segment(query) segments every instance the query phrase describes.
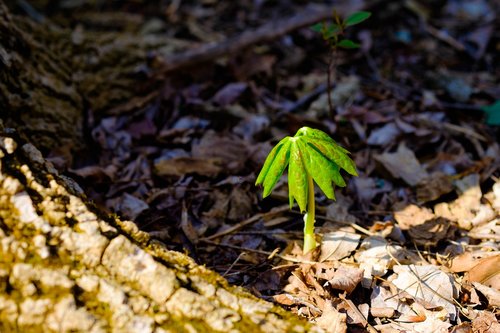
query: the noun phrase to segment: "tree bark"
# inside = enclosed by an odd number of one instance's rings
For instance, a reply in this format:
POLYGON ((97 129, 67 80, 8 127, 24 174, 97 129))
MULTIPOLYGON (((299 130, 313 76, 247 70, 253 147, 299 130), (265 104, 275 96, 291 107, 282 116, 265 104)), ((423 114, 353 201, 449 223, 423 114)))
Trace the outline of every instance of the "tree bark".
POLYGON ((53 46, 43 42, 48 32, 41 28, 37 37, 29 33, 37 30, 37 25, 26 18, 11 15, 4 3, 0 0, 0 118, 5 120, 7 126, 15 126, 20 132, 25 134, 42 147, 50 148, 60 144, 82 145, 82 99, 72 80, 70 63, 66 57, 57 57, 53 46))
POLYGON ((58 176, 56 171, 33 145, 22 141, 12 129, 1 129, 0 137, 0 332, 190 332, 194 331, 233 332, 295 332, 318 331, 315 327, 281 308, 257 298, 240 288, 231 286, 219 275, 197 264, 186 255, 166 249, 162 243, 150 238, 148 234, 139 230, 134 223, 103 215, 86 203, 78 184, 66 177, 58 176))

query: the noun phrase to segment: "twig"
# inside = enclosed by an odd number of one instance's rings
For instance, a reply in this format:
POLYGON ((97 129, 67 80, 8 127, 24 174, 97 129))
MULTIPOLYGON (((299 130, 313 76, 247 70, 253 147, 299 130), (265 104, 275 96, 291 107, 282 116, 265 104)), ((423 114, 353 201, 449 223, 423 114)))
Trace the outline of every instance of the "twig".
POLYGON ((468 236, 474 239, 490 239, 498 241, 500 241, 500 235, 494 234, 476 233, 467 233, 467 237, 468 236))
MULTIPOLYGON (((337 223, 351 226, 351 227, 360 232, 369 236, 374 236, 375 234, 364 228, 354 223, 332 219, 322 215, 316 215, 316 218, 335 223, 337 223)), ((296 214, 300 214, 299 212, 295 211, 292 210, 291 212, 296 214)))
POLYGON ((217 233, 208 237, 203 238, 202 240, 211 240, 234 232, 248 225, 255 223, 261 219, 261 218, 270 216, 281 213, 289 209, 289 205, 284 205, 274 209, 269 212, 265 213, 257 214, 227 229, 217 233))
POLYGON ((225 40, 219 43, 211 43, 205 44, 195 49, 179 54, 164 59, 160 72, 164 74, 170 72, 213 60, 224 55, 237 52, 250 46, 255 44, 272 41, 293 31, 313 24, 330 17, 334 7, 339 12, 344 14, 362 9, 361 3, 356 1, 345 1, 334 6, 322 5, 308 5, 301 11, 291 17, 280 20, 276 20, 262 26, 254 30, 244 32, 240 35, 225 40))
POLYGON ((289 261, 289 262, 309 264, 316 264, 319 262, 300 259, 293 257, 285 255, 276 254, 275 251, 271 252, 260 250, 248 248, 227 244, 222 244, 206 239, 200 239, 200 242, 204 242, 204 243, 216 246, 220 246, 242 251, 252 252, 260 254, 265 255, 269 258, 270 257, 277 257, 283 260, 289 261))

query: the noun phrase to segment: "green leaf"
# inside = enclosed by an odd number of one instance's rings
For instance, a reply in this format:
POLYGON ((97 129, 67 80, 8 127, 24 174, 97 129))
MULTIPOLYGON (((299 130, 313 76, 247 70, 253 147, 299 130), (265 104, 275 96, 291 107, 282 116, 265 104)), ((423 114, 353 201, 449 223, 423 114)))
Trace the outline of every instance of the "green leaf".
POLYGON ((258 176, 256 181, 256 185, 263 184, 264 189, 263 193, 263 197, 267 197, 272 191, 272 190, 281 177, 288 164, 289 158, 289 149, 291 142, 291 137, 285 137, 273 148, 267 157, 262 169, 258 176))
POLYGON ((487 106, 483 106, 482 109, 485 112, 486 116, 486 122, 488 125, 499 126, 500 124, 500 100, 497 100, 495 103, 487 106))
POLYGON ((343 39, 345 40, 342 40, 336 45, 343 48, 350 49, 359 48, 360 46, 360 44, 356 43, 351 40, 347 39, 343 39))
POLYGON ((370 17, 371 16, 371 12, 364 11, 360 11, 352 14, 345 19, 344 23, 346 27, 358 24, 364 21, 370 17))
POLYGON ((307 210, 308 185, 307 178, 307 173, 302 156, 302 152, 297 144, 296 139, 292 137, 292 142, 291 146, 289 168, 288 176, 289 194, 289 199, 290 207, 293 207, 294 199, 297 201, 299 208, 301 212, 306 212, 307 210))
POLYGON ((345 149, 337 144, 332 138, 325 133, 323 131, 306 127, 303 127, 296 135, 301 135, 303 140, 312 148, 318 151, 328 159, 353 176, 358 176, 355 165, 351 158, 348 156, 349 152, 345 149))
POLYGON ((340 27, 336 24, 331 23, 323 32, 323 38, 325 39, 329 39, 333 37, 334 35, 339 33, 340 31, 340 27))
MULTIPOLYGON (((307 172, 312 176, 315 183, 316 183, 329 199, 335 199, 334 188, 332 181, 335 183, 334 179, 337 179, 337 175, 339 175, 339 167, 334 163, 329 160, 320 153, 315 150, 309 148, 305 142, 297 141, 300 148, 304 153, 304 162, 307 172)), ((345 187, 345 183, 341 177, 342 181, 345 187)))
POLYGON ((321 23, 317 23, 310 27, 310 29, 316 32, 321 33, 322 33, 323 29, 324 23, 320 22, 321 23))
POLYGON ((352 175, 358 176, 354 162, 349 156, 349 152, 340 146, 325 132, 307 127, 303 127, 297 131, 294 137, 287 137, 280 141, 269 154, 257 179, 256 185, 263 184, 264 188, 264 197, 269 195, 288 165, 288 177, 290 207, 296 200, 302 213, 307 211, 308 187, 307 177, 311 176, 328 198, 335 199, 334 189, 336 185, 342 187, 346 184, 340 173, 340 168, 352 175))

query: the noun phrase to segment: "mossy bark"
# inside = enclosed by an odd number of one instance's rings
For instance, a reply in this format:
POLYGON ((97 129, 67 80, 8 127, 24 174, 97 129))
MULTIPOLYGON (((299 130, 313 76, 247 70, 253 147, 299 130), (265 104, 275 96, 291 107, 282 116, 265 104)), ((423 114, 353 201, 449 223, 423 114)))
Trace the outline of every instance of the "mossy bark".
POLYGON ((78 331, 99 332, 190 332, 194 331, 247 332, 295 332, 318 331, 308 323, 272 304, 259 299, 240 288, 231 286, 219 275, 197 264, 186 255, 168 250, 161 243, 150 238, 148 234, 139 230, 134 223, 101 215, 86 203, 77 184, 70 179, 58 175, 55 169, 43 159, 41 154, 32 144, 23 142, 13 130, 2 130, 0 137, 0 332, 74 332, 78 331))

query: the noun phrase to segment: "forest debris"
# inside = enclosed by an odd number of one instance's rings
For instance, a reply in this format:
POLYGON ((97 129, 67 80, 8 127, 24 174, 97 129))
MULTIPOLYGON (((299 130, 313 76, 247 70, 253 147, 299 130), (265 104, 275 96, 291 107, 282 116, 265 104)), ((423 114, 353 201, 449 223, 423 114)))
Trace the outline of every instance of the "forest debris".
POLYGON ((417 302, 416 302, 411 305, 412 313, 401 316, 398 320, 397 326, 402 330, 399 332, 405 332, 409 331, 419 333, 427 333, 431 332, 440 333, 447 333, 450 326, 452 326, 447 319, 447 313, 445 309, 427 309, 417 302))
POLYGON ((401 210, 395 211, 394 216, 395 219, 398 223, 402 230, 407 230, 416 225, 422 224, 429 220, 435 219, 435 215, 427 208, 422 208, 416 205, 411 204, 406 206, 401 210))
POLYGON ((260 133, 262 131, 270 125, 270 118, 266 115, 250 115, 241 120, 240 123, 233 128, 233 133, 237 134, 247 141, 251 142, 256 134, 260 133))
POLYGON ((364 288, 369 288, 371 284, 372 276, 377 276, 381 277, 387 273, 388 269, 392 268, 396 262, 401 262, 406 258, 402 247, 397 245, 391 245, 383 238, 376 236, 365 238, 361 245, 360 250, 356 255, 355 258, 358 263, 360 268, 364 270, 364 278, 362 282, 364 288))
POLYGON ((406 146, 403 141, 398 147, 397 151, 393 153, 386 153, 374 155, 374 158, 378 161, 396 178, 402 178, 409 186, 414 186, 424 179, 428 177, 427 173, 416 158, 413 152, 409 149, 406 146))
POLYGON ((492 204, 493 208, 500 214, 500 180, 493 185, 493 196, 494 196, 492 204))
POLYGON ((439 198, 443 195, 452 192, 454 188, 450 176, 439 171, 429 175, 427 178, 425 178, 417 184, 416 194, 418 203, 424 203, 435 200, 439 198))
MULTIPOLYGON (((339 193, 336 197, 336 201, 329 204, 326 208, 326 217, 333 220, 345 222, 355 223, 359 222, 357 218, 348 212, 348 209, 353 205, 353 200, 339 193)), ((324 226, 330 226, 325 224, 324 226)))
POLYGON ((147 203, 140 199, 127 193, 125 193, 118 198, 111 199, 106 202, 107 207, 111 209, 116 212, 120 212, 125 217, 130 220, 134 220, 145 210, 149 208, 149 206, 147 203))
POLYGON ((327 332, 330 333, 345 333, 347 330, 347 315, 344 313, 342 313, 335 309, 331 302, 326 302, 321 316, 316 320, 316 324, 327 332))
POLYGON ((345 310, 347 314, 347 320, 348 324, 359 324, 363 327, 369 327, 368 330, 370 332, 374 332, 371 329, 371 325, 368 324, 367 320, 369 312, 369 308, 368 304, 364 303, 358 305, 357 307, 351 300, 346 298, 344 294, 339 294, 339 297, 343 302, 338 305, 337 309, 341 310, 345 310))
POLYGON ((472 331, 475 333, 493 333, 500 332, 500 324, 497 319, 494 313, 487 311, 480 311, 477 313, 477 317, 474 318, 472 322, 472 331))
POLYGON ((480 292, 485 296, 488 301, 489 308, 490 307, 500 307, 500 292, 498 288, 490 287, 484 285, 478 282, 472 282, 472 285, 480 292))
POLYGON ((481 201, 482 193, 479 184, 480 178, 478 174, 471 174, 454 182, 460 197, 451 203, 440 203, 435 206, 435 213, 438 215, 458 223, 459 227, 466 230, 470 230, 474 225, 484 221, 485 217, 488 218, 491 214, 487 211, 492 210, 485 206, 482 210, 478 207, 482 206, 481 201), (478 210, 482 215, 477 214, 478 210))
POLYGON ((394 240, 401 244, 405 243, 406 239, 401 229, 397 224, 392 221, 375 221, 372 227, 370 227, 370 232, 372 232, 376 235, 394 240))
POLYGON ((189 157, 177 157, 169 159, 156 159, 154 165, 156 174, 160 176, 182 176, 193 173, 205 176, 214 176, 220 173, 223 169, 216 159, 197 158, 189 157))
POLYGON ((469 281, 474 282, 478 282, 486 286, 500 290, 500 255, 493 256, 481 259, 475 266, 468 271, 467 277, 469 281))
POLYGON ((456 273, 469 271, 475 266, 480 263, 482 259, 492 257, 490 256, 495 256, 495 252, 488 252, 481 250, 471 252, 466 252, 459 255, 451 259, 450 265, 449 267, 451 271, 456 273))
POLYGON ((453 234, 456 229, 452 223, 447 219, 438 217, 428 220, 421 224, 416 225, 412 227, 408 230, 408 234, 415 243, 419 245, 435 245, 441 240, 450 238, 453 234))
MULTIPOLYGON (((252 31, 247 31, 240 35, 232 38, 227 39, 219 43, 207 43, 202 46, 184 53, 178 54, 163 60, 162 72, 166 73, 209 61, 226 54, 234 53, 255 44, 275 39, 295 30, 315 23, 330 17, 332 10, 332 6, 316 5, 309 5, 294 16, 277 21, 273 21, 252 31)), ((356 1, 345 5, 335 4, 335 10, 339 13, 353 12, 360 9, 360 3, 356 1)))
POLYGON ((201 160, 209 160, 218 161, 224 169, 229 172, 237 172, 244 166, 248 156, 248 150, 246 142, 243 141, 237 137, 231 135, 225 136, 218 135, 214 131, 210 130, 205 133, 199 143, 193 145, 192 150, 192 154, 193 158, 201 160))
POLYGON ((244 82, 234 82, 228 84, 223 87, 218 91, 216 93, 212 99, 217 104, 222 107, 226 106, 235 102, 239 97, 247 88, 248 84, 244 82))
POLYGON ((334 273, 331 279, 327 281, 325 285, 329 285, 334 289, 345 291, 348 295, 352 292, 361 281, 363 277, 363 270, 358 268, 348 267, 342 264, 334 273))
POLYGON ((321 254, 319 260, 321 262, 329 260, 338 260, 348 256, 358 247, 359 241, 361 239, 360 235, 355 233, 342 231, 335 231, 328 233, 324 234, 321 244, 321 254))
POLYGON ((371 310, 379 316, 388 315, 385 317, 389 318, 395 315, 395 310, 399 313, 406 313, 410 311, 409 305, 404 302, 402 297, 397 294, 395 294, 388 288, 381 286, 375 285, 377 286, 373 286, 372 291, 370 297, 371 310))
POLYGON ((448 312, 451 320, 456 320, 457 311, 453 301, 458 295, 458 291, 454 284, 453 278, 449 275, 443 272, 439 267, 432 265, 414 266, 416 265, 398 265, 393 268, 395 273, 389 279, 395 286, 416 298, 424 301, 430 305, 441 306, 448 312))
MULTIPOLYGON (((360 91, 360 80, 358 76, 351 75, 341 78, 331 93, 332 104, 336 107, 340 107, 344 106, 347 102, 352 101, 360 91)), ((328 110, 328 100, 327 91, 316 100, 312 103, 310 107, 310 111, 314 117, 321 117, 325 115, 326 110, 328 110)))
POLYGON ((359 177, 355 177, 352 181, 356 189, 356 193, 358 198, 363 204, 367 205, 371 203, 373 198, 377 195, 381 193, 385 193, 390 192, 393 188, 392 183, 388 180, 360 175, 359 177))
POLYGON ((401 210, 396 211, 394 214, 394 218, 398 223, 402 230, 407 230, 411 238, 419 245, 426 245, 435 244, 439 241, 447 238, 453 233, 455 229, 452 223, 446 218, 435 215, 428 209, 419 207, 415 205, 408 205, 401 210))
POLYGON ((391 143, 395 142, 396 138, 401 134, 401 130, 397 127, 395 123, 391 122, 381 127, 373 130, 368 137, 367 142, 369 145, 380 146, 385 147, 391 143))

